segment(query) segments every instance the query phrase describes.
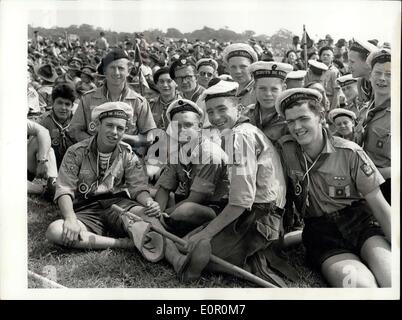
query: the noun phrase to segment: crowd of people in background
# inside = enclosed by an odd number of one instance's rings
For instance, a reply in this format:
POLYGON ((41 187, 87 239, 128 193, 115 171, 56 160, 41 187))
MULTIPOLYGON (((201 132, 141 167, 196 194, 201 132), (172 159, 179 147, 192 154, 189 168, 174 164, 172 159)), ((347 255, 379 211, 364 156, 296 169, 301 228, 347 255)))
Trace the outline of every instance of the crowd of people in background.
POLYGON ((376 40, 340 39, 336 42, 328 35, 316 43, 308 37, 305 44, 296 35, 282 56, 267 43, 250 38, 246 43, 157 38, 153 43, 140 33, 111 46, 102 31, 93 41, 72 40, 68 34, 53 40, 35 32, 28 44, 28 192, 43 195, 59 205, 63 218, 50 225, 47 234, 49 240, 59 244, 83 248, 132 247, 124 238, 142 229, 113 215, 109 206, 116 203, 128 209, 137 208, 135 213, 150 217, 161 227, 189 239, 188 254, 184 255, 172 241, 148 235, 148 245, 158 249, 164 240, 165 252, 144 249, 143 241, 133 242, 148 261, 159 261, 163 255, 172 265, 183 281, 196 280, 205 268, 216 271, 228 271, 209 263, 209 255, 213 253, 264 278, 274 281, 267 252, 274 249, 269 244, 280 239, 284 246, 286 233, 303 229, 303 242, 312 265, 319 268, 331 286, 344 286, 341 270, 349 262, 362 274, 355 286, 390 286, 391 129, 391 57, 390 44, 376 40), (196 154, 189 155, 187 163, 181 158, 184 143, 197 140, 196 155, 209 155, 215 165, 195 163, 196 154), (161 142, 177 133, 177 148, 161 142), (125 181, 128 185, 130 202, 121 194, 125 181), (96 245, 83 236, 83 231, 96 236, 96 245), (174 149, 180 156, 177 164, 169 161, 174 149), (246 173, 235 173, 243 158, 246 173), (48 179, 44 185, 33 182, 36 177, 48 179), (106 230, 115 227, 114 237, 108 237, 106 230), (247 160, 237 153, 239 149, 247 151, 247 160), (162 153, 167 153, 166 161, 160 161, 162 153), (150 151, 159 143, 156 155, 150 151), (235 154, 232 164, 226 157, 235 154), (233 140, 226 138, 230 129, 233 140), (175 201, 168 201, 173 193, 175 201))

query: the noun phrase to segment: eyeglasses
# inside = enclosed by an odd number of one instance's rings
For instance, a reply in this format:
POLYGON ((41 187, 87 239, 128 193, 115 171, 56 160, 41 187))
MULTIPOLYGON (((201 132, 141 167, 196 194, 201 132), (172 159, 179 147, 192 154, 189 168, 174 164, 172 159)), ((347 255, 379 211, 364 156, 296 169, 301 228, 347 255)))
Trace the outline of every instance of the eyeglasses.
POLYGON ((179 77, 175 77, 175 80, 178 82, 183 82, 184 80, 187 81, 187 82, 192 80, 194 76, 195 75, 185 75, 187 76, 179 77))
POLYGON ((206 77, 211 78, 213 75, 213 73, 201 71, 200 73, 199 71, 199 75, 203 77, 206 77))

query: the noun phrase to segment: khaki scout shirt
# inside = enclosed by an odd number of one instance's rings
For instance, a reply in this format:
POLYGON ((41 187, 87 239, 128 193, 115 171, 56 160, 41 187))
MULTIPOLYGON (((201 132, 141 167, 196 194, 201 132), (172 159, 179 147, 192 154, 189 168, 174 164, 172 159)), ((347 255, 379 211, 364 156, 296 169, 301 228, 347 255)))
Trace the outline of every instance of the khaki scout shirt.
POLYGON ((71 119, 71 117, 63 124, 59 123, 55 118, 52 111, 48 111, 50 112, 45 113, 43 117, 39 123, 48 130, 50 135, 51 141, 51 145, 54 150, 56 158, 58 168, 60 167, 63 157, 68 148, 74 144, 74 142, 70 135, 69 131, 68 131, 71 119))
POLYGON ((391 118, 391 100, 389 99, 381 106, 377 106, 367 114, 374 113, 374 115, 367 123, 365 127, 364 142, 363 148, 377 167, 380 168, 391 167, 391 118))
MULTIPOLYGON (((166 165, 156 185, 171 191, 177 191, 178 194, 188 197, 191 191, 206 194, 208 195, 207 201, 219 201, 228 194, 228 183, 226 163, 227 161, 227 156, 220 146, 207 139, 203 139, 201 143, 196 146, 192 151, 190 156, 184 160, 182 156, 178 164, 174 164, 170 163, 166 165)), ((181 150, 185 150, 182 146, 181 150)))
POLYGON ((273 202, 278 208, 283 208, 286 200, 286 187, 283 170, 279 155, 272 143, 256 126, 246 122, 242 122, 235 125, 232 130, 228 130, 227 134, 223 133, 222 139, 224 146, 224 151, 229 155, 229 179, 230 183, 229 198, 229 204, 239 206, 250 209, 254 203, 266 203, 273 202))
POLYGON ((166 111, 169 105, 174 101, 181 98, 181 96, 177 93, 176 93, 174 98, 170 101, 166 103, 162 101, 161 96, 159 96, 155 99, 150 101, 150 106, 154 120, 156 124, 157 128, 161 129, 166 130, 169 123, 169 119, 168 121, 166 114, 166 111))
MULTIPOLYGON (((89 135, 94 135, 96 131, 96 127, 91 118, 91 111, 97 106, 109 101, 106 85, 103 86, 87 93, 82 96, 77 109, 70 124, 70 131, 73 137, 77 140, 77 131, 86 131, 89 135)), ((127 134, 136 135, 140 133, 143 134, 152 129, 156 128, 150 107, 146 99, 139 95, 133 90, 126 85, 122 92, 120 100, 132 106, 133 110, 133 118, 129 120, 127 124, 128 128, 127 134)))
POLYGON ((84 140, 70 147, 67 151, 62 162, 56 184, 55 202, 61 195, 69 195, 76 204, 95 195, 110 194, 127 191, 133 201, 140 192, 149 190, 147 185, 148 179, 142 164, 136 156, 131 151, 131 147, 122 141, 118 144, 112 154, 110 161, 110 166, 106 171, 103 177, 98 174, 99 170, 98 165, 98 154, 95 136, 84 140))
POLYGON ((201 86, 197 84, 197 85, 194 91, 189 98, 184 95, 184 93, 181 94, 184 98, 190 100, 195 103, 196 103, 205 89, 201 86))
POLYGON ((257 103, 256 102, 256 97, 254 89, 254 80, 251 80, 245 87, 243 90, 239 91, 236 94, 237 99, 238 97, 239 104, 243 105, 245 107, 251 104, 257 103))
POLYGON ((258 101, 256 104, 252 104, 246 107, 242 112, 242 114, 250 119, 250 123, 256 126, 274 143, 280 138, 288 133, 288 128, 286 123, 284 119, 276 112, 275 107, 268 111, 266 110, 263 111, 270 113, 266 119, 262 120, 260 103, 259 105, 258 101))
MULTIPOLYGON (((384 182, 383 177, 364 151, 356 143, 337 137, 329 137, 325 134, 325 145, 316 164, 309 172, 309 177, 305 176, 306 169, 305 162, 300 145, 297 145, 297 153, 291 155, 283 154, 284 164, 286 167, 287 174, 291 181, 294 190, 298 190, 298 181, 308 180, 308 199, 306 209, 305 217, 319 217, 342 209, 361 199, 384 182), (292 167, 292 160, 289 158, 293 158, 299 161, 302 170, 292 167)), ((313 165, 311 159, 305 154, 308 168, 313 165)))

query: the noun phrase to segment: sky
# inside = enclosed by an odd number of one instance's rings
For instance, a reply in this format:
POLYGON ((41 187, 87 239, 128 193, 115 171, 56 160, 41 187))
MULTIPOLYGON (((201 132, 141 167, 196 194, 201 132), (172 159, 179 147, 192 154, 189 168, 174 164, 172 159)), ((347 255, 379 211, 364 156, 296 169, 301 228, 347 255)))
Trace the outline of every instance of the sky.
MULTIPOLYGON (((393 31, 400 29, 400 1, 371 1, 365 0, 331 1, 315 0, 305 1, 283 0, 279 1, 247 0, 214 1, 206 0, 186 0, 176 1, 172 0, 158 1, 151 0, 145 1, 92 1, 54 1, 49 3, 42 1, 31 1, 25 4, 30 8, 28 12, 28 23, 35 27, 50 27, 55 26, 66 27, 74 24, 79 25, 85 23, 108 30, 132 32, 148 29, 160 29, 165 31, 170 27, 176 28, 183 32, 188 32, 208 26, 215 29, 227 27, 237 32, 252 30, 259 34, 263 33, 269 35, 284 27, 296 34, 301 35, 304 23, 310 36, 316 39, 323 38, 329 33, 334 39, 343 38, 377 39, 381 41, 392 41, 393 31)), ((26 2, 21 0, 15 1, 26 2)))

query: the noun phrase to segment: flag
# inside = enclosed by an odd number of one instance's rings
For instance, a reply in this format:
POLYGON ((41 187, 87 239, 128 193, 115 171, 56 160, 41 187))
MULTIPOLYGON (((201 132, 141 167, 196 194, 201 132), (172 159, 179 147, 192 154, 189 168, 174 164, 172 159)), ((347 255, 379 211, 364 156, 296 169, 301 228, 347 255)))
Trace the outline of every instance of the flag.
POLYGON ((135 45, 135 56, 134 63, 137 68, 137 64, 138 66, 138 73, 140 89, 141 90, 140 94, 143 95, 143 94, 142 90, 143 86, 148 88, 149 90, 149 86, 147 81, 143 74, 142 69, 143 62, 142 61, 141 53, 137 42, 135 45))
POLYGON ((311 40, 311 39, 308 34, 305 28, 305 25, 303 25, 303 33, 301 46, 304 47, 304 45, 308 46, 307 45, 311 40))

